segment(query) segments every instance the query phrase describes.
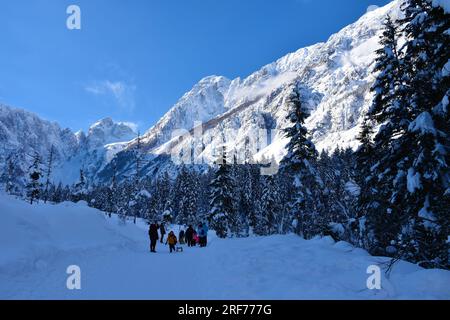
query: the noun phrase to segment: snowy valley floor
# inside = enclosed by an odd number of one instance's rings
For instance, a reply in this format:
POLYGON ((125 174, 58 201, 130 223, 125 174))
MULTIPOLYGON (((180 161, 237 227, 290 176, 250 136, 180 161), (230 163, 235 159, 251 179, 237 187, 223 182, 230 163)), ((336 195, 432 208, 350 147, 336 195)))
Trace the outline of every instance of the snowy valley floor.
POLYGON ((245 299, 450 299, 450 272, 442 270, 425 270, 403 261, 396 265, 389 279, 383 275, 381 291, 370 291, 366 287, 368 265, 382 265, 389 259, 372 256, 345 243, 335 243, 328 238, 305 241, 294 235, 230 240, 221 240, 211 235, 208 249, 186 248, 184 253, 170 255, 166 246, 158 245, 158 254, 148 253, 147 226, 141 221, 136 225, 121 225, 116 218, 108 219, 101 213, 82 204, 43 205, 33 206, 0 194, 0 299, 245 299), (69 291, 66 287, 68 265, 78 265, 81 269, 81 291, 69 291))

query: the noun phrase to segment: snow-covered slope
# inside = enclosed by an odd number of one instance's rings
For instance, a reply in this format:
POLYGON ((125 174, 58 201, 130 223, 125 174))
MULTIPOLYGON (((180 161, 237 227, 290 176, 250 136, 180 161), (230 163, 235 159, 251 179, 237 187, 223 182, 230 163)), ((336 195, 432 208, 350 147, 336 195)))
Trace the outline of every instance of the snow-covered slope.
MULTIPOLYGON (((256 157, 276 157, 279 161, 285 153, 284 149, 286 142, 281 131, 288 125, 286 118, 287 113, 285 100, 290 91, 289 86, 296 83, 301 90, 303 102, 308 105, 311 115, 307 122, 307 126, 318 149, 332 150, 338 146, 356 148, 358 144, 356 137, 365 114, 372 100, 370 89, 375 79, 372 71, 382 25, 388 13, 394 19, 400 15, 400 0, 395 0, 386 6, 367 13, 356 22, 330 37, 327 42, 300 49, 266 66, 244 79, 228 80, 222 77, 209 77, 202 80, 188 93, 152 128, 144 136, 146 151, 152 154, 163 155, 192 145, 192 139, 186 139, 181 143, 172 139, 172 134, 176 129, 192 130, 196 122, 203 122, 203 135, 204 151, 197 156, 209 162, 214 161, 214 147, 221 146, 224 134, 227 136, 229 149, 243 149, 247 137, 260 129, 276 129, 277 133, 268 146, 259 152, 256 157)), ((119 162, 127 162, 126 155, 123 159, 119 153, 119 162)))
MULTIPOLYGON (((425 270, 415 265, 401 261, 395 265, 389 278, 382 276, 382 290, 367 290, 368 267, 375 264, 384 269, 388 258, 373 257, 361 249, 356 249, 346 243, 336 243, 329 238, 306 241, 294 235, 225 240, 217 239, 211 232, 208 248, 185 248, 185 253, 169 255, 167 247, 158 244, 156 255, 148 253, 147 227, 143 221, 138 221, 137 227, 131 223, 123 225, 114 217, 108 220, 103 213, 87 207, 83 204, 64 203, 56 206, 42 204, 31 206, 26 203, 0 194, 0 210, 2 217, 0 228, 0 299, 450 299, 450 272, 442 270, 425 270), (81 267, 81 290, 69 291, 66 286, 68 275, 66 271, 71 264, 81 267)), ((179 227, 172 227, 177 233, 179 227)))

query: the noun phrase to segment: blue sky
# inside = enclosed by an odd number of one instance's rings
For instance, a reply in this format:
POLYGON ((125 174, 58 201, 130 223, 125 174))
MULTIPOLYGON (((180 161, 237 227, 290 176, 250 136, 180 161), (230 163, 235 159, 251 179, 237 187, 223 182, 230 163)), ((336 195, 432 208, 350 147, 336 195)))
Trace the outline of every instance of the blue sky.
POLYGON ((209 75, 223 75, 229 78, 244 77, 286 54, 308 45, 327 40, 330 35, 358 19, 370 5, 386 5, 390 0, 74 0, 2 0, 0 6, 0 102, 34 112, 43 118, 57 122, 74 130, 85 129, 99 119, 109 116, 118 121, 128 121, 138 124, 142 132, 148 129, 187 91, 200 79, 209 75), (66 8, 73 3, 81 8, 82 30, 68 30, 66 26, 66 8))

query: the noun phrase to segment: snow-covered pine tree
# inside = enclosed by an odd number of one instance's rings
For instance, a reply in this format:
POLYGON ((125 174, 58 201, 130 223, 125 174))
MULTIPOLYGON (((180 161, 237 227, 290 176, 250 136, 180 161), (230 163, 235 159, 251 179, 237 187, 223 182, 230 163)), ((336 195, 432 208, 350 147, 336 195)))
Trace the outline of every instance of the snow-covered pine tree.
POLYGON ((372 174, 371 170, 374 164, 374 153, 375 153, 373 140, 374 132, 373 125, 370 119, 366 118, 363 123, 358 139, 360 145, 355 154, 356 161, 355 170, 355 181, 359 188, 359 194, 355 210, 356 212, 356 223, 352 230, 357 242, 352 242, 356 245, 363 247, 368 247, 368 243, 366 237, 366 215, 372 202, 375 185, 375 180, 372 174))
POLYGON ((263 236, 281 233, 284 228, 284 222, 282 208, 281 198, 279 190, 277 176, 272 175, 262 177, 262 194, 258 208, 257 222, 254 231, 255 234, 263 236))
POLYGON ((137 218, 147 218, 147 213, 149 212, 149 208, 151 197, 152 197, 149 191, 148 191, 142 186, 137 190, 141 190, 138 193, 133 195, 133 199, 132 202, 130 206, 133 213, 133 223, 136 224, 137 222, 137 218))
POLYGON ((396 84, 392 75, 389 79, 393 82, 389 85, 392 90, 384 101, 378 104, 379 108, 372 108, 368 115, 382 127, 375 138, 375 163, 372 169, 371 178, 375 186, 367 216, 367 227, 370 251, 376 254, 385 254, 419 263, 426 267, 440 266, 448 268, 448 242, 449 200, 446 194, 448 187, 448 153, 449 149, 447 99, 449 89, 448 74, 444 73, 450 57, 449 35, 447 31, 450 26, 449 15, 432 1, 424 0, 407 0, 404 5, 405 19, 401 21, 406 24, 405 32, 406 40, 398 71, 392 69, 392 64, 386 64, 379 74, 381 79, 390 73, 402 75, 400 82, 396 84))
POLYGON ((15 168, 13 160, 11 156, 6 158, 6 169, 4 174, 5 176, 1 178, 5 181, 5 189, 6 193, 10 194, 13 192, 14 186, 14 176, 15 168))
POLYGON ((233 194, 232 190, 234 186, 230 171, 230 166, 227 162, 226 147, 224 146, 221 154, 216 162, 217 168, 215 175, 210 185, 210 211, 208 215, 208 219, 210 227, 215 230, 218 237, 225 238, 228 236, 233 236, 230 233, 230 227, 236 223, 233 220, 234 213, 233 198, 233 194))
POLYGON ((285 129, 285 135, 290 140, 287 146, 288 153, 281 163, 280 170, 285 172, 286 175, 291 177, 293 185, 293 193, 289 202, 289 213, 294 220, 296 232, 307 239, 323 233, 326 229, 321 220, 323 205, 320 200, 320 189, 317 172, 314 167, 318 154, 314 145, 309 138, 307 130, 304 124, 309 114, 307 110, 301 103, 299 94, 296 87, 293 87, 290 95, 287 100, 288 109, 289 109, 288 119, 292 126, 285 129))
POLYGON ((235 184, 235 194, 237 194, 237 201, 235 201, 236 207, 236 211, 238 212, 240 219, 239 226, 240 232, 240 236, 244 237, 248 237, 250 229, 252 213, 254 209, 254 196, 253 192, 254 186, 253 180, 251 174, 251 164, 244 164, 242 165, 235 166, 236 175, 234 180, 235 184))
POLYGON ((262 182, 261 168, 259 164, 253 164, 247 165, 249 177, 251 185, 250 189, 250 184, 245 187, 247 195, 250 199, 250 203, 249 214, 248 218, 250 227, 255 229, 258 219, 257 215, 262 192, 262 182))
POLYGON ((175 195, 174 199, 175 203, 175 218, 177 223, 181 225, 189 225, 197 223, 197 213, 199 198, 198 192, 199 182, 195 172, 192 172, 183 164, 181 168, 175 184, 175 195))
POLYGON ((42 163, 40 155, 36 151, 32 156, 32 164, 29 168, 30 172, 29 173, 29 181, 26 187, 27 189, 27 196, 31 205, 36 201, 38 201, 41 195, 42 191, 42 184, 40 180, 42 178, 42 174, 41 167, 42 163))
POLYGON ((87 184, 83 169, 80 169, 79 176, 79 181, 73 186, 72 195, 72 200, 73 202, 86 201, 87 199, 87 184))
POLYGON ((62 183, 60 182, 53 193, 50 194, 51 198, 50 198, 52 202, 57 204, 60 203, 65 200, 63 192, 64 194, 62 183))
POLYGON ((246 165, 241 165, 239 160, 237 156, 237 152, 233 152, 233 160, 230 164, 230 176, 233 183, 232 193, 233 203, 233 214, 228 221, 232 221, 232 225, 230 225, 230 233, 235 237, 248 237, 250 229, 249 220, 249 205, 250 205, 248 192, 251 185, 250 177, 246 172, 246 165))
POLYGON ((428 0, 407 0, 405 6, 405 20, 407 24, 405 31, 407 40, 404 61, 407 71, 406 79, 410 89, 405 91, 405 97, 409 107, 409 124, 407 132, 400 140, 402 148, 407 150, 407 156, 403 158, 404 178, 400 180, 407 192, 399 194, 399 200, 405 213, 405 220, 402 220, 402 231, 399 243, 402 257, 418 263, 425 267, 450 268, 449 258, 448 241, 450 217, 449 172, 450 131, 448 106, 450 87, 450 32, 450 15, 438 3, 428 0))
POLYGON ((162 213, 167 212, 165 213, 169 212, 172 216, 174 210, 173 209, 173 203, 171 195, 172 195, 173 191, 172 181, 168 173, 166 172, 165 172, 159 182, 158 193, 158 211, 162 213))
MULTIPOLYGON (((380 38, 381 49, 377 50, 376 66, 377 78, 372 89, 375 95, 372 105, 367 115, 366 124, 375 125, 381 125, 379 130, 374 139, 374 153, 365 155, 361 153, 360 156, 371 158, 371 162, 359 163, 359 181, 362 192, 369 192, 362 195, 359 205, 359 210, 366 212, 365 226, 361 226, 366 232, 365 236, 367 249, 373 254, 382 255, 394 255, 396 250, 393 245, 397 238, 401 228, 402 212, 397 202, 397 194, 405 191, 400 188, 393 190, 394 183, 398 186, 402 175, 398 175, 399 168, 402 164, 402 152, 398 138, 406 132, 408 123, 408 112, 404 97, 404 93, 407 87, 404 82, 405 72, 400 50, 398 46, 399 32, 399 26, 391 18, 387 17, 384 31, 380 38), (361 174, 368 174, 364 179, 361 174)), ((367 126, 361 136, 368 142, 370 132, 367 126)), ((362 153, 368 151, 360 149, 362 153)), ((371 147, 369 144, 362 147, 371 147)))
MULTIPOLYGON (((397 23, 393 21, 391 17, 387 16, 384 25, 384 29, 380 37, 380 42, 381 48, 376 51, 377 56, 375 63, 374 72, 378 73, 376 80, 371 90, 375 94, 372 106, 369 111, 370 117, 380 123, 384 123, 387 120, 393 121, 394 118, 399 117, 402 119, 401 113, 403 112, 402 106, 398 104, 397 94, 402 82, 403 70, 398 46, 398 42, 400 35, 399 27, 397 23)), ((392 130, 400 130, 402 129, 394 126, 400 123, 391 123, 394 127, 392 130)), ((370 119, 366 119, 366 124, 369 124, 370 119)))
POLYGON ((112 214, 117 212, 117 199, 118 195, 117 176, 117 167, 115 162, 113 162, 112 167, 112 174, 111 183, 106 189, 105 205, 106 211, 110 219, 112 216, 112 214))
POLYGON ((52 172, 53 166, 55 149, 53 145, 52 145, 50 149, 48 160, 46 166, 45 179, 46 179, 45 183, 44 196, 44 202, 45 204, 48 200, 50 195, 49 194, 49 189, 51 182, 50 180, 52 172))
POLYGON ((149 200, 150 196, 147 191, 141 193, 140 184, 141 180, 142 158, 142 152, 141 137, 139 132, 136 140, 136 144, 134 149, 135 173, 133 181, 132 202, 130 205, 130 209, 132 210, 133 218, 133 223, 136 224, 137 222, 137 218, 142 210, 141 205, 141 201, 149 200))
POLYGON ((200 221, 205 222, 207 221, 207 217, 209 210, 209 196, 210 192, 209 188, 209 184, 212 179, 212 172, 210 166, 206 172, 198 173, 199 185, 199 189, 198 194, 199 196, 197 214, 197 219, 200 221))
POLYGON ((126 223, 128 218, 128 217, 132 215, 132 207, 134 203, 133 193, 135 189, 135 185, 133 180, 130 181, 126 180, 119 185, 118 192, 118 197, 117 201, 118 207, 118 214, 120 219, 122 223, 126 223))
POLYGON ((47 201, 52 201, 53 197, 54 199, 54 194, 55 194, 57 190, 57 186, 52 183, 50 183, 47 190, 47 201))

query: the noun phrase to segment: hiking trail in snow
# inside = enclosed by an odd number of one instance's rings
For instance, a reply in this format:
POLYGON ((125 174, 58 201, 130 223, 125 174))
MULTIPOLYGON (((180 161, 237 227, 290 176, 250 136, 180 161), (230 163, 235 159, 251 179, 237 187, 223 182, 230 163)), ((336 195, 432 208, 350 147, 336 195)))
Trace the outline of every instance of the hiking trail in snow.
MULTIPOLYGON (((384 266, 390 259, 370 256, 367 252, 343 242, 335 243, 330 237, 306 241, 294 235, 221 240, 210 232, 208 248, 185 248, 183 253, 169 254, 167 246, 158 243, 157 254, 150 254, 146 223, 139 219, 137 226, 130 222, 124 226, 117 217, 109 219, 102 213, 83 204, 66 203, 54 206, 41 204, 34 206, 0 194, 0 210, 2 217, 0 228, 0 299, 201 299, 414 299, 450 299, 450 272, 442 270, 426 270, 406 262, 398 262, 388 280, 383 272, 382 290, 368 290, 366 284, 369 275, 365 272, 370 265, 384 266), (68 275, 66 271, 71 264, 81 267, 81 290, 68 290, 66 286, 68 275)), ((171 229, 178 235, 179 227, 175 226, 171 229)))

